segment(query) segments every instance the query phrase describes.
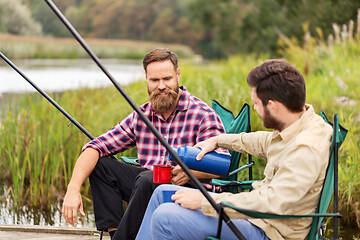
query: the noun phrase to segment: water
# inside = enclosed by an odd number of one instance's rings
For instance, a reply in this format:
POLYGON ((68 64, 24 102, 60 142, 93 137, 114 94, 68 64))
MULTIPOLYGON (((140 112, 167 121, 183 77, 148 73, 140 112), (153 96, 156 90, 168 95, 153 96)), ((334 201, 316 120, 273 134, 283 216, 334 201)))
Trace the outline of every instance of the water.
MULTIPOLYGON (((2 197, 0 197, 0 224, 32 225, 53 226, 68 226, 61 214, 61 203, 59 202, 52 204, 49 209, 38 209, 33 207, 23 206, 15 206, 12 201, 12 199, 9 195, 9 189, 6 185, 0 188, 0 193, 2 197)), ((95 228, 95 219, 91 204, 84 202, 85 205, 84 208, 86 214, 84 217, 79 214, 79 218, 78 227, 84 227, 95 228)))
MULTIPOLYGON (((107 77, 93 61, 85 59, 75 60, 27 60, 15 61, 14 64, 33 82, 44 91, 59 92, 71 89, 84 88, 82 87, 93 88, 102 87, 112 85, 111 81, 107 77)), ((104 65, 120 85, 125 85, 133 81, 139 80, 145 76, 140 61, 101 60, 104 65)), ((0 64, 0 96, 4 93, 19 93, 32 92, 36 91, 33 87, 1 59, 0 64)))
MULTIPOLYGON (((23 73, 41 89, 47 92, 61 92, 66 90, 82 88, 94 88, 110 86, 112 83, 94 62, 90 60, 79 59, 81 60, 22 60, 14 61, 14 63, 23 73)), ((25 206, 17 207, 11 202, 9 187, 0 182, 0 224, 46 225, 49 226, 66 226, 67 224, 61 216, 61 202, 54 203, 49 209, 36 209, 25 206)), ((22 97, 23 93, 31 93, 36 91, 32 86, 8 65, 4 61, 0 60, 0 116, 1 114, 1 106, 6 106, 6 103, 9 99, 22 97)), ((121 85, 125 85, 131 82, 144 78, 142 66, 140 61, 101 60, 106 68, 118 82, 121 85)), ((86 216, 80 218, 78 226, 94 227, 94 215, 92 209, 91 203, 84 202, 85 206, 86 216)))

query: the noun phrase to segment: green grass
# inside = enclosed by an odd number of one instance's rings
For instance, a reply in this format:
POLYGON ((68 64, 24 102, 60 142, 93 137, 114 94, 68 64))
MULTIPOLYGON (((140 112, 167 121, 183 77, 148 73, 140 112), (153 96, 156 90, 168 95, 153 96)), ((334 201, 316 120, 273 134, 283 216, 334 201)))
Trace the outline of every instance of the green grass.
MULTIPOLYGON (((19 205, 24 204, 45 208, 63 194, 70 178, 74 164, 83 146, 88 140, 74 125, 67 126, 69 121, 46 101, 36 94, 31 94, 4 109, 1 117, 0 140, 1 177, 11 185, 13 198, 19 205)), ((318 114, 323 109, 331 119, 336 112, 340 117, 340 123, 350 131, 340 150, 339 182, 340 210, 343 216, 341 223, 342 229, 351 228, 360 229, 360 213, 359 209, 360 195, 359 161, 360 137, 360 87, 357 82, 360 76, 359 62, 360 38, 328 47, 324 44, 315 43, 306 49, 295 45, 287 47, 284 56, 304 73, 307 86, 307 103, 312 104, 318 114), (341 96, 344 101, 338 101, 341 96)), ((210 104, 213 98, 235 113, 239 112, 244 102, 251 103, 250 90, 246 83, 246 76, 252 68, 268 58, 267 56, 236 56, 226 60, 199 65, 183 61, 180 84, 185 85, 190 92, 210 104)), ((54 97, 60 104, 95 136, 99 135, 114 125, 132 111, 114 87, 100 89, 84 89, 76 91, 68 91, 54 97)), ((147 101, 146 82, 140 81, 125 87, 125 90, 138 105, 147 101)), ((264 130, 260 117, 252 110, 252 131, 264 130)), ((264 160, 255 160, 261 163, 254 176, 261 178, 264 164, 264 160)), ((88 182, 81 192, 88 200, 90 195, 88 182)), ((136 151, 132 150, 127 155, 134 155, 136 151)))

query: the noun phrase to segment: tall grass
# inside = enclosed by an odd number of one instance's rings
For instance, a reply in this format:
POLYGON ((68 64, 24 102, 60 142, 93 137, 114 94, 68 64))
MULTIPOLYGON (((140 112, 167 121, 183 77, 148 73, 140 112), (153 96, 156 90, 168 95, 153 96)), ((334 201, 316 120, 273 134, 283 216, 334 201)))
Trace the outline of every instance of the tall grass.
MULTIPOLYGON (((68 126, 68 121, 47 102, 36 94, 31 94, 2 112, 0 134, 0 164, 1 174, 12 186, 13 197, 19 205, 25 204, 47 208, 51 202, 62 198, 71 175, 73 166, 82 147, 88 140, 72 125, 68 126)), ((360 36, 329 44, 322 40, 308 35, 304 45, 300 46, 288 39, 281 40, 285 43, 283 55, 304 73, 307 86, 307 102, 313 105, 317 113, 324 109, 330 118, 335 112, 340 114, 340 123, 350 131, 340 150, 340 162, 339 171, 340 211, 343 215, 342 226, 350 226, 360 230, 359 156, 360 142, 360 87, 358 83, 360 72, 358 67, 360 47, 360 36)), ((183 61, 180 84, 185 85, 190 92, 210 104, 212 99, 216 99, 236 115, 240 110, 244 102, 251 103, 250 90, 246 82, 246 76, 252 68, 268 58, 268 56, 236 56, 226 60, 213 62, 203 65, 198 65, 183 61)), ((57 101, 95 136, 99 135, 114 125, 132 111, 114 87, 94 90, 84 89, 77 91, 70 91, 54 96, 57 101)), ((147 101, 146 82, 140 81, 125 87, 130 96, 138 105, 147 101)), ((252 131, 264 130, 260 117, 252 109, 252 131)), ((87 183, 81 192, 86 199, 90 199, 89 187, 87 183)), ((256 177, 262 177, 262 167, 256 171, 256 177)), ((137 153, 133 150, 126 155, 133 155, 137 153)), ((257 160, 263 166, 263 160, 257 160)))
MULTIPOLYGON (((33 37, 15 35, 0 33, 0 51, 12 59, 34 58, 38 58, 42 59, 47 58, 55 58, 74 59, 88 57, 87 53, 82 48, 76 41, 75 39, 69 38, 33 37)), ((90 39, 86 39, 87 42, 99 58, 136 59, 142 59, 145 54, 151 50, 158 47, 166 47, 177 53, 180 57, 192 57, 194 54, 192 50, 187 46, 179 44, 174 44, 154 42, 150 42, 131 40, 90 39)))
MULTIPOLYGON (((0 148, 0 165, 4 178, 12 187, 11 191, 17 205, 25 204, 45 208, 58 197, 62 196, 70 178, 75 158, 80 154, 81 148, 88 140, 74 125, 68 126, 69 121, 51 105, 37 94, 31 94, 17 101, 17 105, 11 105, 2 115, 0 134, 1 143, 0 148)), ((59 103, 94 135, 98 135, 110 128, 130 112, 130 108, 114 89, 104 89, 94 90, 84 89, 79 91, 71 91, 58 95, 53 96, 59 103)), ((89 189, 87 184, 83 191, 84 196, 89 196, 89 189)), ((145 87, 142 95, 134 94, 139 99, 146 97, 145 87)), ((136 83, 131 88, 136 90, 136 83)))

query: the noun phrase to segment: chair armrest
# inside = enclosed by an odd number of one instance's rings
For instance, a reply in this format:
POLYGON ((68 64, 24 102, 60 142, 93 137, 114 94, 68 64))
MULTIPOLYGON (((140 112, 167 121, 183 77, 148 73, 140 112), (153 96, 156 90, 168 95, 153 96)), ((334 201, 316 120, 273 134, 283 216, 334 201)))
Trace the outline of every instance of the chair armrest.
POLYGON ((300 218, 306 218, 311 217, 309 218, 320 217, 341 217, 343 216, 339 213, 319 213, 300 215, 281 215, 269 213, 258 212, 258 211, 241 208, 235 206, 229 203, 225 202, 221 202, 219 207, 225 208, 225 207, 233 209, 241 213, 253 218, 272 219, 279 219, 300 218))
POLYGON ((140 164, 138 158, 139 157, 129 157, 121 156, 120 159, 126 163, 136 166, 140 166, 140 164))
POLYGON ((228 177, 237 173, 241 171, 251 167, 255 165, 255 162, 253 161, 251 161, 251 163, 246 164, 240 167, 229 173, 227 177, 228 177))

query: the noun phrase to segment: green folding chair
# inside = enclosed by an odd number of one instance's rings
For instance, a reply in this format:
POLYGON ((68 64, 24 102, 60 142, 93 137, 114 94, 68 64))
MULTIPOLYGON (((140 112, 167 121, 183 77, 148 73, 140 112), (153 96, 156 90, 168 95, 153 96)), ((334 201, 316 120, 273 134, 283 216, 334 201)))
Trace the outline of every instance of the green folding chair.
MULTIPOLYGON (((241 188, 246 190, 246 183, 251 182, 252 178, 252 166, 254 165, 254 161, 252 161, 252 156, 248 153, 248 163, 244 165, 239 168, 240 159, 242 154, 238 152, 232 151, 230 150, 231 157, 231 161, 229 173, 225 178, 217 179, 211 179, 210 184, 216 187, 219 186, 223 187, 223 190, 228 192, 237 193, 239 189, 239 184, 241 183, 241 188), (249 169, 249 181, 237 181, 237 173, 245 169, 249 169)), ((249 104, 245 103, 237 116, 235 117, 232 112, 224 107, 219 103, 215 99, 212 102, 212 108, 217 112, 221 119, 224 125, 226 133, 233 134, 244 132, 251 132, 251 121, 250 108, 249 104)))
POLYGON ((338 150, 345 139, 347 134, 347 130, 337 123, 339 118, 337 114, 334 115, 334 123, 331 123, 326 116, 324 112, 320 114, 328 124, 332 125, 333 129, 332 143, 330 149, 330 156, 323 187, 317 209, 314 214, 300 215, 280 215, 260 212, 237 207, 231 204, 224 202, 220 203, 221 210, 219 214, 219 220, 218 229, 216 237, 208 237, 207 240, 216 240, 220 239, 224 208, 230 208, 235 210, 250 217, 255 218, 277 219, 304 218, 311 217, 313 220, 307 239, 312 240, 324 239, 324 225, 323 221, 324 217, 333 217, 334 224, 333 239, 338 239, 338 218, 342 217, 338 210, 338 150), (334 193, 333 202, 333 213, 326 213, 332 197, 334 193))

